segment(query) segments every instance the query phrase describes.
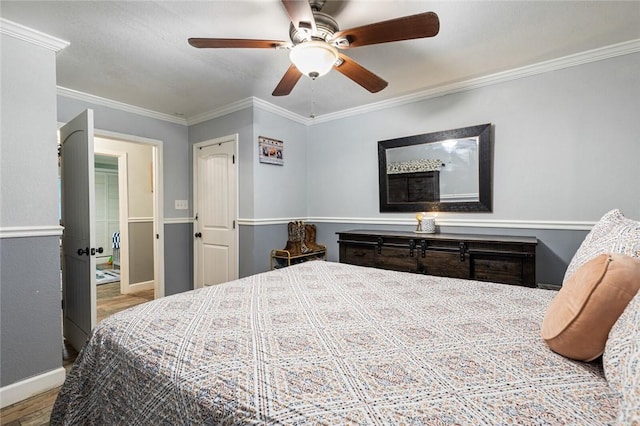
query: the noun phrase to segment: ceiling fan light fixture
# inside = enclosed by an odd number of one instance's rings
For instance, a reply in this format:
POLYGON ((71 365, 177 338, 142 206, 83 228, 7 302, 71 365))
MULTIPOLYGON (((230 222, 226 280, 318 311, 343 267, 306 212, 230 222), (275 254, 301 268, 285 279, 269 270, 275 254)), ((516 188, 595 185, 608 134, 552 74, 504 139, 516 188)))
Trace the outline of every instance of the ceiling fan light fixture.
POLYGON ((290 52, 290 60, 298 69, 301 73, 314 79, 329 72, 339 58, 338 53, 336 48, 326 42, 314 40, 296 45, 290 52))

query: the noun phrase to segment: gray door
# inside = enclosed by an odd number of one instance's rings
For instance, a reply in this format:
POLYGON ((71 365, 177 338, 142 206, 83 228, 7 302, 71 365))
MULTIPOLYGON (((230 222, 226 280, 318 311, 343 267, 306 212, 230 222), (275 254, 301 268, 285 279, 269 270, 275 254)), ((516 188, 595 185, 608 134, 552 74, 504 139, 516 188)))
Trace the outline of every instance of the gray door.
POLYGON ((96 280, 95 276, 96 262, 95 232, 92 228, 95 219, 94 172, 93 111, 89 109, 83 112, 60 129, 61 151, 62 212, 62 224, 64 228, 62 239, 63 335, 77 351, 83 347, 88 335, 96 323, 96 280))

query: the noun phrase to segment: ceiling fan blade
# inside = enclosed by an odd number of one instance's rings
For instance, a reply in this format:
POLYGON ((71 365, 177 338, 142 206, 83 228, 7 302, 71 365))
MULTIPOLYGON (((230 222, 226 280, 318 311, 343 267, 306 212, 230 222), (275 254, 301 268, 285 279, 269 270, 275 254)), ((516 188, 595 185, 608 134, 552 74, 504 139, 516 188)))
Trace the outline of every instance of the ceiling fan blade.
POLYGON ((188 41, 191 46, 198 48, 277 48, 275 47, 290 45, 289 42, 278 40, 267 40, 245 39, 214 38, 189 38, 188 41))
POLYGON ((292 23, 296 29, 307 29, 313 33, 317 31, 314 15, 308 0, 281 0, 281 1, 287 12, 292 23))
POLYGON ((427 12, 419 14, 403 17, 371 24, 341 31, 334 34, 333 39, 346 38, 349 42, 349 46, 339 46, 344 48, 355 47, 375 44, 428 37, 432 37, 438 34, 439 30, 439 20, 437 14, 433 12, 427 12))
POLYGON ((376 93, 387 87, 388 83, 347 56, 341 53, 338 54, 341 60, 340 65, 333 66, 335 69, 344 75, 360 85, 371 93, 376 93))
POLYGON ((292 90, 295 86, 302 75, 302 73, 298 70, 296 66, 292 64, 288 69, 275 89, 272 94, 274 96, 284 96, 289 95, 292 90))

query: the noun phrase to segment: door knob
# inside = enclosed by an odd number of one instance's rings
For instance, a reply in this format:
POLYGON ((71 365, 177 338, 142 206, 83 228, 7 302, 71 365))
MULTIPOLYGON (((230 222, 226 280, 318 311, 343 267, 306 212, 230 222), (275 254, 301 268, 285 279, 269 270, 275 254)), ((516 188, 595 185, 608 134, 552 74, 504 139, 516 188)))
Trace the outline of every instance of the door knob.
POLYGON ((195 232, 195 236, 196 238, 200 238, 202 237, 202 233, 201 232, 197 232, 196 234, 195 232))
POLYGON ((104 251, 103 247, 99 247, 96 249, 97 253, 102 254, 104 251))
POLYGON ((77 250, 77 254, 80 256, 85 255, 89 255, 90 250, 89 249, 87 246, 84 250, 81 248, 77 250))

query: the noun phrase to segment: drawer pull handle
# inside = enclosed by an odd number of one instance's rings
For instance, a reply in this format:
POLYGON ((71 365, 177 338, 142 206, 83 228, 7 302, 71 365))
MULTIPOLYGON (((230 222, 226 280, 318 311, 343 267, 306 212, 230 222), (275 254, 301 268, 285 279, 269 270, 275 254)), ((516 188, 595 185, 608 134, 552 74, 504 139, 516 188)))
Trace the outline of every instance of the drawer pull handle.
POLYGON ((420 244, 421 250, 421 257, 424 258, 426 257, 427 243, 427 241, 425 240, 421 240, 420 244))
POLYGON ((464 242, 460 242, 459 245, 460 261, 463 262, 465 261, 466 245, 464 242))

